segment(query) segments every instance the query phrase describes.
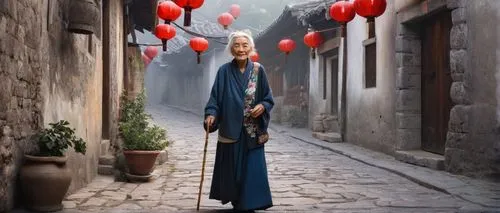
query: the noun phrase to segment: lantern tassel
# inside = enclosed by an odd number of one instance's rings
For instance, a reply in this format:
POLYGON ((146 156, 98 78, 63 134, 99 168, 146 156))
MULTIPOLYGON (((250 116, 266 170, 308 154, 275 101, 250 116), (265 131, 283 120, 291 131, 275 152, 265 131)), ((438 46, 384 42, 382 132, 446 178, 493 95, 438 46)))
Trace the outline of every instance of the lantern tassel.
POLYGON ((166 52, 167 50, 167 40, 163 39, 162 38, 162 43, 163 51, 166 52))
POLYGON ((311 48, 311 55, 312 59, 315 59, 316 55, 315 52, 316 52, 315 48, 311 48))
POLYGON ((188 7, 186 7, 185 10, 184 22, 184 26, 190 26, 191 24, 191 14, 192 8, 188 7))
POLYGON ((201 62, 201 56, 200 58, 201 52, 197 51, 197 63, 200 64, 201 62))

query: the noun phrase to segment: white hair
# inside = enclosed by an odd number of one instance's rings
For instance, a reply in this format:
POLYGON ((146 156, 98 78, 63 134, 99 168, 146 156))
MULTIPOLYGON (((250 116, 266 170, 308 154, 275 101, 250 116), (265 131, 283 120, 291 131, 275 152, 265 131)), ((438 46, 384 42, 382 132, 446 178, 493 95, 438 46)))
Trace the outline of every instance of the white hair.
POLYGON ((238 38, 243 37, 247 39, 252 50, 251 52, 255 51, 255 45, 254 41, 252 37, 252 34, 250 30, 242 30, 240 31, 235 31, 230 33, 228 37, 228 44, 226 45, 226 49, 231 55, 232 53, 231 51, 237 37, 238 38))

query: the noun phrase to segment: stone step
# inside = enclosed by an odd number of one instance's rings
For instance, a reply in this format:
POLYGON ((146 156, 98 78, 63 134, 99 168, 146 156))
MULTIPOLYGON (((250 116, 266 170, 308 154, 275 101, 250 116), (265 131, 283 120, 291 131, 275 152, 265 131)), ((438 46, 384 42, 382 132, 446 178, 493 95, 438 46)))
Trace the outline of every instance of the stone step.
POLYGON ((327 141, 325 142, 337 143, 342 142, 342 139, 340 134, 339 133, 329 132, 324 133, 320 132, 314 132, 313 131, 312 136, 320 140, 327 141))
POLYGON ((114 175, 114 171, 115 171, 114 167, 109 165, 98 165, 98 174, 101 175, 114 175))
POLYGON ((400 161, 420 166, 426 167, 437 170, 444 170, 444 156, 428 152, 421 150, 409 150, 405 151, 396 151, 395 154, 395 158, 400 161))
POLYGON ((105 156, 100 156, 99 159, 99 165, 105 165, 114 166, 115 161, 115 157, 111 155, 103 155, 105 156))
POLYGON ((108 139, 103 139, 101 140, 100 149, 100 155, 103 156, 108 155, 110 146, 110 140, 108 139))

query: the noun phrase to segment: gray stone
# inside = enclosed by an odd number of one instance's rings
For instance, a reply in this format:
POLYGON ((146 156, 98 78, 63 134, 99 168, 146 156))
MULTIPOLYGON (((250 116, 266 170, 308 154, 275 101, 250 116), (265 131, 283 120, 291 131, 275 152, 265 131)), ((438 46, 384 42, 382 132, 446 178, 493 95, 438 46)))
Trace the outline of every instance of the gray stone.
POLYGON ((466 21, 466 12, 465 8, 457 8, 452 11, 452 20, 453 24, 458 24, 467 22, 466 21))
POLYGON ((396 117, 397 127, 400 129, 420 129, 421 127, 421 114, 401 113, 396 113, 396 117))
POLYGON ((470 93, 465 87, 463 82, 453 82, 451 86, 450 93, 451 98, 452 100, 455 104, 468 105, 472 103, 471 96, 470 98, 470 93))
POLYGON ((396 94, 397 94, 396 106, 396 110, 399 112, 405 111, 420 112, 421 108, 421 94, 419 90, 409 89, 407 90, 397 90, 396 94))
POLYGON ((451 132, 450 131, 447 133, 446 142, 446 148, 454 148, 463 149, 463 144, 468 142, 469 140, 469 134, 465 133, 461 133, 451 132))
POLYGON ((421 64, 419 54, 407 53, 396 53, 396 66, 399 67, 407 67, 407 66, 411 67, 420 66, 421 64))
POLYGON ((103 156, 100 156, 99 159, 99 163, 100 165, 104 165, 113 166, 115 162, 115 157, 111 155, 107 155, 103 156))
POLYGON ((412 164, 430 168, 437 170, 443 170, 444 168, 444 158, 443 156, 419 150, 412 150, 410 151, 396 151, 395 154, 395 158, 398 160, 412 164))
POLYGON ((419 74, 420 76, 421 72, 421 67, 419 66, 407 66, 405 67, 399 67, 397 68, 397 72, 404 73, 410 75, 419 74))
POLYGON ((469 0, 447 0, 447 8, 451 9, 460 8, 464 8, 466 5, 467 3, 465 2, 469 0))
POLYGON ((421 130, 419 129, 398 129, 397 132, 397 140, 396 149, 399 150, 412 150, 419 149, 421 146, 421 130))
POLYGON ((467 34, 468 28, 466 23, 460 23, 462 24, 453 25, 453 26, 450 32, 450 36, 451 42, 450 40, 451 48, 454 49, 467 49, 467 34))
POLYGON ((449 127, 449 131, 459 133, 466 133, 470 132, 470 121, 469 117, 470 117, 471 108, 470 106, 462 105, 456 105, 451 109, 450 116, 449 127))
POLYGON ((113 166, 111 165, 103 165, 99 164, 98 167, 98 174, 103 175, 113 175, 115 170, 113 166))
MULTIPOLYGON (((467 59, 468 61, 467 55, 467 51, 465 50, 451 50, 450 53, 450 67, 452 75, 455 74, 461 74, 465 73, 467 66, 467 59)), ((456 82, 458 79, 457 80, 454 79, 456 82)))
POLYGON ((342 142, 341 134, 337 133, 330 132, 328 133, 314 132, 313 135, 313 137, 318 138, 316 139, 322 140, 324 141, 333 143, 342 142))
POLYGON ((337 116, 327 116, 323 121, 323 125, 325 133, 326 132, 338 132, 339 130, 339 124, 337 116))
POLYGON ((419 74, 412 74, 401 69, 398 69, 396 76, 396 88, 401 89, 420 88, 421 86, 421 75, 419 74))
POLYGON ((411 27, 405 24, 397 24, 397 29, 396 29, 398 37, 399 36, 403 36, 407 37, 418 38, 418 34, 416 30, 411 28, 411 27))
POLYGON ((396 52, 399 53, 414 53, 412 50, 412 41, 416 39, 413 37, 404 36, 400 35, 401 36, 397 36, 396 41, 396 52))

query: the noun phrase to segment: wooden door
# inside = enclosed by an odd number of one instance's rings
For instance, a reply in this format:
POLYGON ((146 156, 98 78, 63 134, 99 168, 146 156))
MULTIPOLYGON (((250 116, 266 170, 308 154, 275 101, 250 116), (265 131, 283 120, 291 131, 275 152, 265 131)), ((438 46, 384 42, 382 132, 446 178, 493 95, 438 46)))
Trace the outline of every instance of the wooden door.
POLYGON ((439 154, 444 154, 445 145, 452 102, 450 96, 450 89, 452 81, 450 73, 449 63, 450 45, 450 31, 452 26, 451 15, 450 11, 444 11, 430 18, 422 23, 422 32, 421 36, 422 42, 422 47, 421 51, 422 59, 422 79, 421 83, 422 97, 422 148, 423 150, 439 154))

